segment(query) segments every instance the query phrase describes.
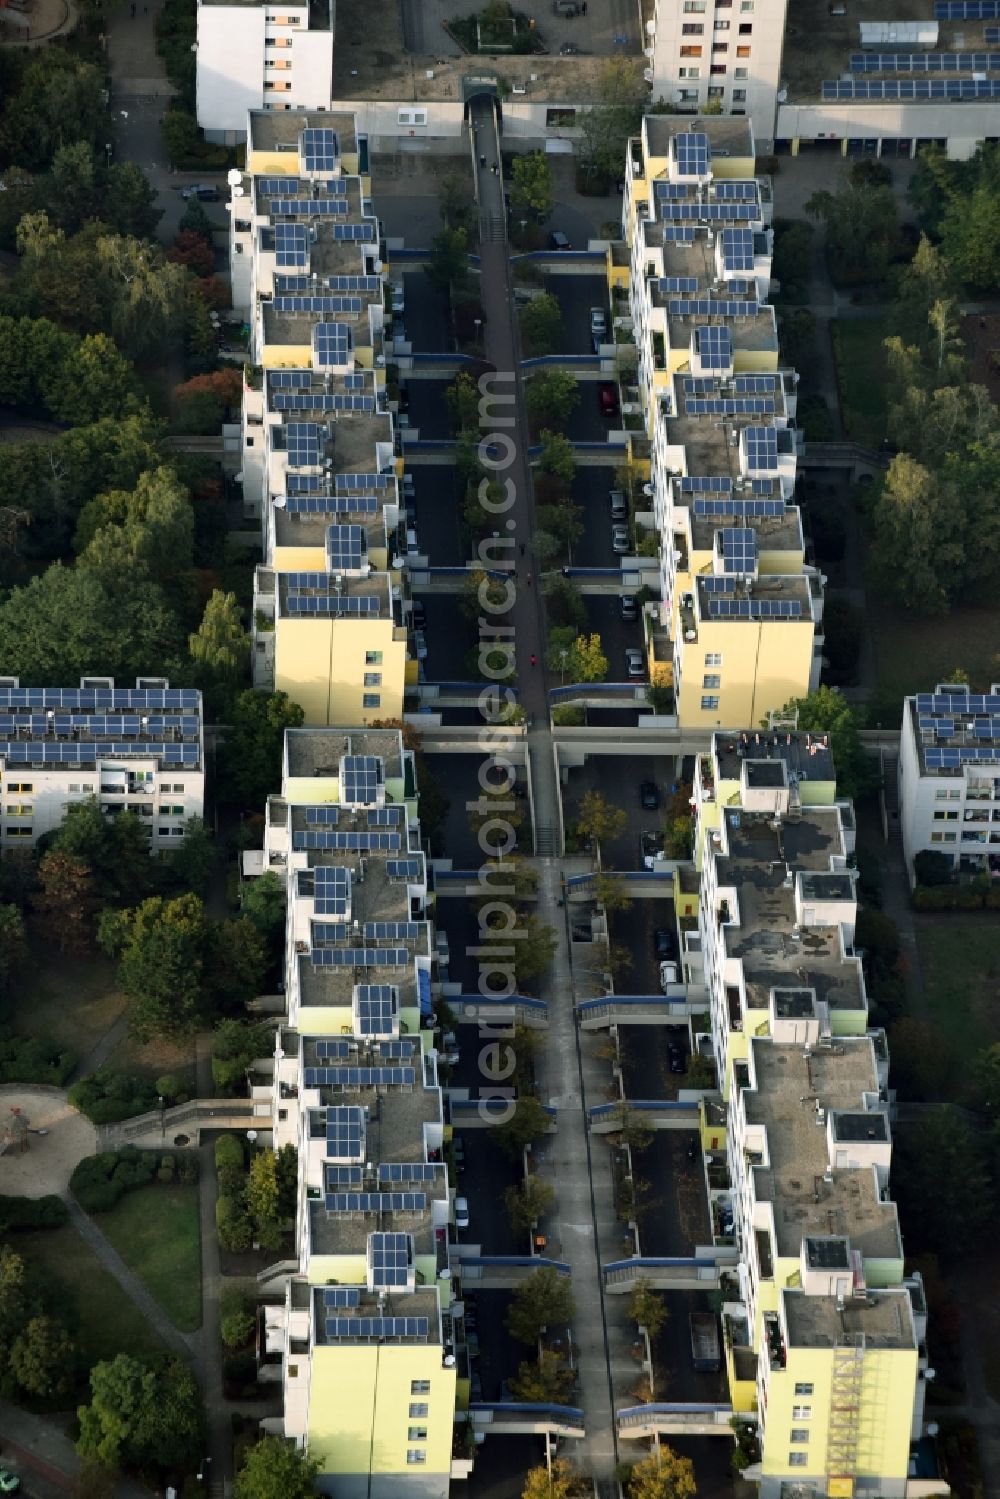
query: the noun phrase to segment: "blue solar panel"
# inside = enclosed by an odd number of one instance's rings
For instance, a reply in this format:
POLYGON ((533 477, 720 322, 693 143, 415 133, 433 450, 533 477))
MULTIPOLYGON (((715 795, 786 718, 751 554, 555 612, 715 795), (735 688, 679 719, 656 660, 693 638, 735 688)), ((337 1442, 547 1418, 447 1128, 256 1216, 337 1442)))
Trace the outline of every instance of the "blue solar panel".
POLYGON ((351 1044, 349 1040, 325 1038, 318 1040, 315 1044, 317 1058, 321 1060, 329 1060, 337 1058, 343 1059, 349 1056, 351 1052, 351 1044))
POLYGON ((360 1341, 380 1341, 408 1338, 426 1339, 428 1332, 428 1317, 371 1317, 367 1318, 331 1318, 326 1321, 326 1335, 329 1339, 360 1341))
POLYGON ((983 51, 962 51, 958 52, 925 52, 865 53, 851 54, 850 71, 857 73, 982 73, 1000 70, 1000 54, 983 51))
POLYGON ((277 268, 302 268, 308 266, 308 234, 305 226, 295 223, 278 222, 273 228, 276 262, 277 268))
POLYGON ((270 205, 271 217, 323 217, 346 218, 350 207, 345 197, 318 198, 306 196, 294 197, 273 199, 270 205))
POLYGON ((731 271, 752 271, 754 266, 754 243, 753 232, 747 228, 726 228, 720 233, 723 264, 725 269, 731 271))
POLYGON ((709 476, 698 475, 681 478, 680 483, 680 492, 685 493, 717 494, 730 492, 732 488, 732 479, 727 476, 709 476))
POLYGON ((422 1162, 412 1163, 381 1163, 378 1168, 378 1179, 380 1183, 393 1183, 414 1181, 423 1182, 431 1182, 441 1175, 444 1169, 443 1165, 422 1162))
POLYGON ((415 858, 387 860, 387 873, 390 877, 413 881, 421 879, 423 874, 423 864, 421 859, 415 858))
POLYGON ((337 241, 373 242, 376 238, 376 226, 371 220, 360 223, 335 223, 331 225, 332 238, 337 241))
POLYGON ((322 1301, 325 1308, 355 1308, 360 1305, 361 1293, 359 1287, 333 1287, 324 1289, 322 1293, 322 1301))
POLYGON ((967 20, 1000 18, 1000 0, 935 0, 934 15, 937 20, 967 20))
POLYGON ((333 171, 337 165, 339 152, 337 134, 333 129, 309 127, 303 130, 300 139, 300 158, 306 171, 313 173, 323 173, 333 171))
POLYGON ((351 331, 348 325, 337 323, 321 323, 314 326, 312 340, 314 356, 317 364, 321 367, 342 366, 348 363, 352 342, 351 331))
POLYGON ((747 499, 730 497, 721 499, 696 499, 692 505, 692 511, 696 516, 720 519, 724 518, 745 519, 776 518, 784 515, 786 509, 783 499, 747 499))
POLYGON ((716 299, 707 296, 697 298, 679 298, 669 300, 667 309, 670 316, 700 316, 745 317, 757 315, 759 304, 755 301, 716 299))
POLYGON ((370 755, 345 755, 341 761, 340 769, 341 785, 341 799, 345 804, 354 806, 374 804, 378 797, 380 787, 384 785, 384 762, 381 757, 370 755))
MULTIPOLYGON (((363 985, 356 986, 354 994, 354 1015, 358 1034, 365 1036, 388 1036, 394 1033, 398 1018, 398 990, 392 985, 363 985)), ((378 935, 369 933, 366 928, 365 937, 378 935)))
POLYGON ((331 572, 359 572, 366 566, 367 552, 367 532, 363 526, 356 524, 335 523, 327 527, 326 536, 326 553, 328 566, 331 572))
POLYGON ((1000 79, 897 79, 875 80, 864 77, 841 81, 824 81, 820 87, 823 100, 858 99, 901 101, 933 99, 966 100, 1000 98, 1000 79))
POLYGON ((378 616, 382 609, 382 599, 377 595, 347 595, 330 593, 318 595, 290 594, 285 601, 285 609, 289 615, 315 615, 325 617, 378 616))
POLYGON ((661 231, 664 242, 693 246, 695 235, 693 227, 677 224, 664 224, 661 231))
POLYGON ((690 398, 686 400, 685 410, 687 415, 774 415, 774 400, 769 397, 713 397, 711 398, 690 398))
POLYGON ((694 335, 696 352, 702 367, 706 369, 728 370, 732 362, 732 336, 730 328, 720 325, 705 325, 695 329, 694 335))
POLYGON ((697 293, 698 288, 698 277, 671 276, 660 279, 659 288, 662 294, 678 293, 685 294, 697 293))
POLYGON ((764 469, 775 469, 777 465, 777 433, 773 427, 749 427, 744 430, 748 471, 758 471, 764 469))
POLYGON ((363 1109, 357 1106, 331 1106, 326 1109, 326 1148, 330 1156, 350 1160, 364 1157, 365 1118, 363 1109))
POLYGON ((756 183, 752 181, 715 181, 711 186, 710 193, 716 200, 741 201, 747 203, 756 203, 758 196, 758 189, 756 183))
POLYGON ((289 466, 297 467, 316 466, 320 463, 322 454, 323 429, 315 422, 289 422, 284 425, 283 430, 289 466))
POLYGON ((700 132, 687 132, 673 137, 674 157, 678 173, 683 176, 698 178, 707 176, 709 171, 709 142, 707 134, 700 132))
POLYGON ((984 27, 984 40, 988 46, 1000 45, 1000 27, 990 26, 984 27))
POLYGON ((313 375, 310 370, 302 370, 280 370, 268 372, 268 386, 270 390, 275 391, 281 390, 286 391, 307 389, 312 385, 313 375))
POLYGON ((318 866, 314 871, 314 911, 317 916, 337 916, 346 918, 350 911, 351 897, 351 873, 348 868, 337 866, 318 866))
POLYGON ((305 312, 328 313, 336 312, 361 313, 363 305, 361 298, 328 294, 319 294, 303 295, 275 295, 272 304, 275 311, 285 313, 305 312))
POLYGON ((749 528, 730 528, 722 528, 717 534, 717 548, 720 555, 725 573, 746 575, 753 574, 757 568, 757 545, 755 532, 749 528))
POLYGON ((708 615, 713 618, 745 618, 752 619, 775 618, 801 618, 802 608, 801 602, 797 600, 781 600, 714 597, 707 600, 708 615))
POLYGON ((266 197, 281 197, 294 195, 300 191, 301 185, 298 178, 285 176, 262 176, 256 179, 259 194, 266 197))
POLYGON ((311 956, 312 967, 342 967, 361 968, 384 967, 406 967, 412 962, 412 956, 407 949, 359 948, 341 948, 326 947, 313 949, 311 956))
POLYGON ((382 282, 381 277, 349 274, 339 274, 327 277, 326 284, 331 291, 342 292, 377 292, 381 290, 382 282))
MULTIPOLYGON (((371 1267, 373 1288, 383 1289, 404 1288, 408 1285, 409 1273, 412 1257, 410 1236, 402 1233, 374 1233, 369 1237, 368 1258, 371 1267)), ((379 1166, 379 1180, 403 1180, 411 1178, 383 1176, 383 1170, 390 1169, 379 1166)))
POLYGON ((738 374, 733 377, 733 389, 742 394, 766 394, 776 391, 778 387, 778 379, 775 375, 738 374))

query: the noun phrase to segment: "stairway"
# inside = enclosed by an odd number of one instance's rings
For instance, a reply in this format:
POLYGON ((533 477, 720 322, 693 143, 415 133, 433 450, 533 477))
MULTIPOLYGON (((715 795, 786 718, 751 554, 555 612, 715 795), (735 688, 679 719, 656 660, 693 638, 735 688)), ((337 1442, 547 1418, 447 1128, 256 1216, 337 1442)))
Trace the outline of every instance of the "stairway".
POLYGON ((535 856, 540 858, 549 857, 558 857, 559 853, 558 829, 552 825, 538 825, 535 830, 535 856))
POLYGON ((491 211, 487 213, 481 213, 479 217, 479 229, 481 243, 503 244, 505 240, 505 230, 503 216, 497 211, 491 211))

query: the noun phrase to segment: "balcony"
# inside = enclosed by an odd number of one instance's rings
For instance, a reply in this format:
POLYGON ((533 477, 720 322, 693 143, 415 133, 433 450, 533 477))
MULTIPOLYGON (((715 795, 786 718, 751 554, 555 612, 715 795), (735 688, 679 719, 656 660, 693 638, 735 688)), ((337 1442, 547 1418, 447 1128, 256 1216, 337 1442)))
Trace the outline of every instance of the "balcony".
POLYGON ((758 1262, 762 1279, 773 1280, 773 1262, 770 1237, 767 1231, 758 1229, 754 1234, 758 1262))
POLYGON ((779 1320, 775 1315, 765 1313, 763 1320, 763 1330, 768 1356, 770 1371, 781 1370, 786 1367, 787 1355, 779 1320))
POLYGON ((664 371, 666 367, 665 342, 662 332, 654 331, 651 336, 653 366, 654 370, 664 371))

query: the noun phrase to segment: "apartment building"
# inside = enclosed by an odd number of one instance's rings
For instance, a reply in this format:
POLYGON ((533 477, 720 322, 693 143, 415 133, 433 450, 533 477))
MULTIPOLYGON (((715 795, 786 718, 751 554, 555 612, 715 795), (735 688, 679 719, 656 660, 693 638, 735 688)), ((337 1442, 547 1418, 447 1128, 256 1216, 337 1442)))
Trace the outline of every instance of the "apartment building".
POLYGON ((910 157, 930 142, 939 143, 954 160, 969 157, 979 142, 997 136, 993 107, 1000 94, 1000 14, 995 0, 943 0, 862 19, 856 7, 831 4, 826 0, 801 0, 793 7, 779 0, 650 0, 646 24, 648 72, 653 94, 684 112, 696 113, 709 105, 749 120, 762 150, 826 149, 846 156, 877 155, 910 157))
POLYGON ((287 733, 281 795, 269 798, 263 850, 253 868, 282 872, 287 884, 286 978, 287 1014, 277 1034, 273 1079, 274 1144, 298 1146, 297 1268, 287 1279, 284 1303, 266 1307, 262 1373, 282 1381, 283 1415, 267 1425, 320 1459, 320 1490, 357 1499, 369 1495, 446 1496, 450 1479, 457 1375, 452 1345, 448 1228, 452 1211, 444 1156, 444 1114, 435 1053, 421 1021, 429 1015, 433 936, 417 816, 413 758, 396 730, 304 729, 287 733))
POLYGON ((884 1034, 870 1028, 863 972, 855 946, 854 820, 849 803, 836 800, 834 766, 827 741, 786 726, 781 730, 714 735, 710 752, 699 760, 695 788, 701 874, 699 920, 714 1047, 728 1112, 726 1205, 739 1247, 738 1294, 725 1303, 727 1364, 735 1408, 757 1411, 763 1451, 758 1475, 764 1499, 791 1492, 902 1497, 906 1493, 911 1444, 923 1434, 926 1310, 919 1278, 906 1278, 897 1213, 889 1193, 891 1138, 887 1100, 888 1058, 884 1034))
POLYGON ((939 684, 934 691, 909 697, 904 703, 899 760, 899 805, 904 851, 911 884, 915 880, 914 859, 921 851, 934 851, 948 856, 957 871, 1000 877, 1000 684, 993 684, 988 694, 972 693, 966 684, 939 684))
POLYGON ((649 509, 660 538, 660 603, 647 641, 653 674, 672 678, 677 716, 684 727, 716 728, 760 721, 819 684, 822 649, 823 582, 816 570, 806 565, 801 517, 793 499, 801 439, 795 423, 798 376, 781 365, 774 309, 768 304, 772 248, 770 184, 754 176, 753 132, 749 122, 712 117, 682 123, 674 117, 648 116, 628 150, 623 220, 629 267, 629 309, 636 344, 638 395, 647 420, 650 460, 649 509))
POLYGON ((407 551, 399 436, 385 381, 386 354, 393 349, 386 324, 383 249, 370 198, 366 145, 349 114, 249 113, 246 175, 233 185, 231 244, 235 297, 250 324, 253 365, 244 389, 242 485, 246 512, 261 521, 263 560, 255 575, 253 660, 255 686, 285 691, 302 706, 309 724, 363 723, 402 715, 404 690, 420 673, 415 654, 408 655, 403 570, 407 551))
POLYGON ((139 677, 134 688, 118 688, 111 677, 83 677, 78 688, 22 687, 16 677, 0 678, 0 788, 3 810, 1 848, 13 850, 34 847, 40 837, 58 827, 73 804, 96 797, 104 814, 112 818, 127 810, 140 819, 149 836, 151 854, 169 851, 184 835, 186 819, 204 814, 204 743, 201 693, 194 689, 171 689, 166 678, 139 677))
POLYGON ((217 0, 199 0, 197 11, 196 114, 208 140, 233 145, 245 140, 247 113, 252 110, 328 109, 332 95, 335 0, 217 0))

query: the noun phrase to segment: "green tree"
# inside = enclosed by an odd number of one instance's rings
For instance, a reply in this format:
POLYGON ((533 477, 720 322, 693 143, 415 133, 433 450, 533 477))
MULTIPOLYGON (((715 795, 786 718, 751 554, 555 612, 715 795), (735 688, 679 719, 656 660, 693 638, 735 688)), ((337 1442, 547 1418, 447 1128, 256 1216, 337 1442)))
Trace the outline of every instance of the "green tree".
POLYGON ((230 1349, 236 1349, 246 1346, 252 1337, 256 1323, 254 1312, 246 1302, 245 1298, 241 1298, 240 1304, 223 1311, 220 1320, 220 1335, 225 1346, 230 1349))
POLYGON ((547 1132, 550 1122, 549 1116, 540 1101, 531 1094, 517 1099, 508 1119, 492 1128, 491 1137, 506 1155, 519 1161, 523 1156, 524 1149, 547 1132))
POLYGON ((46 928, 61 951, 78 957, 92 949, 97 905, 94 879, 90 868, 84 861, 58 849, 53 849, 41 859, 38 870, 40 887, 31 900, 35 910, 43 916, 46 928))
POLYGON ((564 576, 560 573, 553 573, 544 580, 543 591, 546 601, 547 616, 551 624, 558 627, 571 627, 577 632, 583 628, 587 620, 587 611, 579 586, 571 579, 564 576))
POLYGON ((18 1384, 31 1395, 47 1398, 64 1393, 73 1383, 76 1349, 64 1327, 52 1316, 41 1314, 31 1318, 9 1348, 10 1368, 18 1384))
POLYGON ((533 297, 520 308, 519 315, 520 331, 526 354, 531 357, 539 357, 553 353, 561 344, 563 329, 563 321, 559 302, 552 294, 544 292, 533 297))
POLYGON ((997 198, 997 182, 996 178, 979 182, 969 193, 955 194, 945 206, 940 225, 941 247, 944 257, 960 280, 975 288, 993 290, 1000 279, 1000 202, 997 198))
POLYGON ((535 1271, 519 1284, 512 1296, 506 1319, 507 1328, 518 1341, 534 1346, 546 1327, 558 1328, 573 1321, 575 1307, 569 1279, 561 1275, 553 1266, 544 1266, 535 1271))
POLYGON ((426 268, 427 279, 436 289, 449 295, 465 286, 469 279, 468 237, 465 229, 445 227, 432 238, 430 255, 426 268))
POLYGON ((1000 1043, 995 1043, 979 1050, 972 1059, 971 1074, 972 1082, 978 1102, 991 1119, 996 1119, 1000 1114, 1000 1043))
POLYGON ((775 218, 774 223, 773 275, 780 283, 783 301, 808 301, 808 288, 812 270, 814 227, 803 219, 775 218))
POLYGON ((213 1037, 212 1056, 213 1081, 220 1092, 228 1096, 245 1087, 245 1074, 256 1058, 267 1054, 273 1047, 261 1025, 238 1019, 226 1019, 219 1024, 213 1037))
POLYGON ((571 549, 580 539, 584 532, 583 507, 567 502, 560 504, 536 506, 536 523, 541 533, 551 536, 558 546, 559 550, 557 554, 567 555, 571 549))
POLYGON ((91 1404, 78 1408, 79 1432, 77 1447, 81 1456, 99 1461, 109 1467, 148 1466, 175 1472, 197 1461, 202 1442, 200 1393, 192 1371, 180 1359, 166 1358, 153 1362, 143 1361, 123 1353, 113 1360, 96 1363, 90 1372, 91 1404))
POLYGON ((560 1355, 552 1350, 543 1349, 535 1361, 527 1361, 520 1364, 517 1375, 510 1379, 510 1387, 515 1399, 528 1403, 547 1404, 568 1404, 575 1388, 576 1378, 574 1372, 560 1355))
POLYGON ((280 1241, 280 1226, 278 1218, 278 1201, 279 1195, 275 1152, 269 1149, 256 1152, 251 1160, 245 1200, 247 1211, 253 1223, 255 1238, 265 1249, 272 1250, 277 1248, 280 1241))
POLYGON ((659 1443, 657 1450, 633 1466, 627 1486, 628 1499, 694 1499, 696 1488, 693 1464, 689 1458, 680 1456, 665 1444, 659 1443))
POLYGON ((281 1222, 295 1217, 298 1181, 298 1152, 294 1145, 286 1144, 276 1152, 276 1176, 278 1188, 278 1216, 281 1222))
POLYGON ((629 910, 632 905, 632 899, 627 893, 623 880, 616 875, 602 873, 594 879, 593 893, 596 903, 608 913, 629 910))
POLYGON ((11 982, 27 955, 27 948, 24 918, 20 908, 14 903, 0 905, 0 998, 8 993, 11 982))
MULTIPOLYGON (((152 239, 164 212, 156 207, 157 193, 139 166, 130 161, 112 165, 106 172, 101 217, 117 234, 142 239, 152 239)), ((202 208, 196 200, 191 200, 195 207, 202 208)))
POLYGON ((573 680, 577 682, 593 682, 606 680, 609 661, 604 653, 600 636, 594 632, 589 635, 577 635, 570 648, 570 661, 568 669, 573 680))
POLYGON ((512 162, 510 184, 511 209, 519 212, 528 211, 541 221, 552 212, 554 193, 552 170, 547 157, 541 150, 515 156, 512 162))
POLYGON ((881 280, 886 275, 889 265, 899 246, 896 201, 891 187, 849 177, 842 181, 837 191, 818 190, 804 204, 807 215, 822 220, 825 229, 828 260, 834 278, 842 283, 866 279, 881 280))
POLYGON ((527 1232, 536 1226, 538 1222, 550 1212, 555 1200, 555 1191, 551 1184, 536 1175, 530 1175, 518 1184, 508 1187, 504 1194, 505 1207, 513 1228, 519 1232, 527 1232))
POLYGON ((69 233, 77 231, 86 220, 97 217, 101 194, 93 148, 83 139, 60 146, 54 154, 50 168, 41 185, 42 196, 51 221, 69 233))
POLYGON ((976 1241, 992 1218, 995 1204, 994 1188, 983 1144, 962 1118, 949 1108, 934 1109, 913 1131, 908 1131, 901 1141, 900 1168, 893 1176, 902 1220, 910 1224, 916 1252, 932 1252, 949 1262, 960 1258, 968 1244, 976 1241))
POLYGON ((231 725, 221 753, 220 795, 231 804, 256 810, 262 809, 267 797, 281 786, 281 767, 286 729, 300 727, 304 721, 303 709, 283 692, 265 693, 249 690, 239 694, 235 700, 231 716, 231 725))
POLYGON ((296 1449, 280 1437, 265 1436, 247 1450, 233 1484, 233 1499, 314 1499, 316 1478, 320 1465, 318 1460, 310 1458, 306 1452, 296 1449))
POLYGON ((599 790, 587 790, 581 799, 576 821, 578 833, 598 843, 615 840, 623 835, 627 823, 627 814, 623 809, 612 805, 599 790))
POLYGON ((284 882, 274 871, 266 871, 258 877, 244 881, 241 899, 241 911, 243 916, 253 924, 263 939, 266 949, 273 960, 280 956, 283 942, 287 896, 284 882))
POLYGON ((530 1469, 526 1476, 521 1499, 584 1499, 593 1493, 593 1481, 582 1474, 567 1459, 555 1457, 548 1468, 543 1465, 530 1469))
POLYGON ((180 1036, 189 1034, 208 1017, 210 1006, 203 979, 210 930, 201 899, 191 893, 169 901, 154 896, 130 912, 104 912, 98 928, 98 941, 106 952, 119 958, 119 983, 134 1002, 130 1015, 130 1028, 140 1040, 156 1036, 180 1036))
POLYGON ((905 452, 894 456, 877 498, 873 517, 875 561, 881 582, 901 604, 925 614, 942 614, 949 610, 950 596, 962 575, 965 561, 965 539, 958 496, 953 487, 942 485, 940 477, 905 452))
POLYGON ((211 923, 209 927, 205 966, 205 980, 208 992, 215 1007, 227 1011, 236 1009, 259 995, 266 967, 266 954, 263 940, 257 928, 246 918, 211 923))
POLYGON ((521 917, 520 925, 524 935, 515 945, 514 962, 516 979, 519 987, 526 987, 548 970, 558 946, 555 930, 541 919, 535 912, 521 917))
POLYGON ((127 811, 112 819, 103 815, 96 797, 88 797, 71 805, 58 829, 40 840, 39 847, 43 858, 48 852, 58 852, 81 862, 93 874, 93 891, 98 905, 118 904, 126 900, 134 901, 151 890, 157 867, 150 858, 148 839, 139 818, 127 811))
POLYGON ((208 599, 198 632, 189 635, 189 652, 198 669, 199 686, 224 704, 240 681, 246 679, 250 657, 250 637, 243 624, 242 613, 235 594, 215 589, 208 599))
POLYGON ((193 892, 202 898, 206 896, 216 857, 212 837, 201 817, 190 817, 183 824, 183 837, 169 853, 167 863, 170 879, 176 885, 193 892))
POLYGON ((655 1340, 667 1316, 666 1304, 662 1294, 654 1290, 648 1281, 638 1280, 630 1296, 628 1306, 629 1316, 637 1325, 645 1327, 651 1340, 655 1340))
POLYGON ((32 1313, 33 1305, 28 1285, 26 1261, 6 1244, 0 1247, 0 1347, 8 1347, 23 1329, 32 1313))
POLYGON ((6 77, 0 121, 0 160, 18 162, 30 171, 43 171, 61 147, 80 140, 93 147, 106 140, 107 109, 103 69, 57 46, 36 51, 22 71, 15 87, 10 87, 10 76, 6 77))
POLYGON ((858 711, 852 708, 837 690, 824 686, 805 697, 791 700, 783 711, 796 711, 799 731, 828 734, 839 794, 855 798, 873 788, 878 779, 877 762, 866 755, 859 738, 859 731, 864 722, 858 711))
POLYGON ((460 230, 468 233, 472 226, 475 215, 475 206, 470 185, 466 176, 456 172, 448 172, 440 180, 438 190, 439 211, 444 225, 451 230, 460 230))
POLYGON ((179 338, 190 293, 186 269, 166 260, 163 251, 151 241, 122 235, 105 235, 96 240, 95 255, 100 291, 107 310, 108 328, 119 345, 132 357, 144 356, 179 338))
POLYGON ((632 59, 620 57, 606 63, 599 78, 595 105, 581 114, 583 171, 588 175, 615 179, 622 174, 628 140, 640 132, 643 113, 648 102, 648 88, 643 78, 640 66, 632 59))
POLYGON ((525 404, 529 418, 534 426, 551 428, 565 425, 578 404, 580 397, 579 387, 574 376, 566 371, 551 369, 535 376, 527 383, 525 390, 525 404))
POLYGON ((467 431, 479 431, 479 392, 475 381, 469 373, 462 371, 455 378, 445 392, 445 401, 452 430, 455 434, 467 431))
POLYGON ((541 452, 538 459, 539 468, 542 473, 551 475, 568 489, 572 484, 576 470, 576 458, 571 442, 564 435, 543 429, 540 434, 541 452))

